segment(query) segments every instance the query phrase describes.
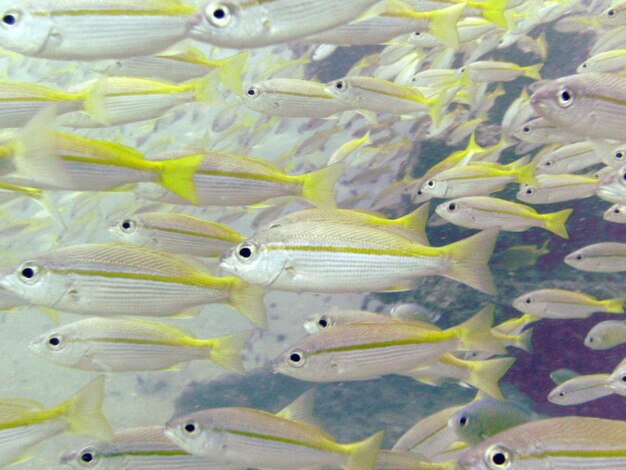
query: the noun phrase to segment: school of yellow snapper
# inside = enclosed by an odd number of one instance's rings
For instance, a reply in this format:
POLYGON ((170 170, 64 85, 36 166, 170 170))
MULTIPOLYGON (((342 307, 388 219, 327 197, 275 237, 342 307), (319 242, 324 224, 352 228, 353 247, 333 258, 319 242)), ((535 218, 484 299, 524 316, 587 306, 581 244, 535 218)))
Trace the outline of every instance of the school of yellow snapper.
MULTIPOLYGON (((27 465, 41 443, 68 433, 86 439, 81 446, 44 457, 50 468, 177 469, 608 469, 626 468, 626 422, 614 419, 544 416, 503 397, 499 384, 520 354, 531 354, 533 322, 587 318, 598 312, 623 314, 626 279, 626 175, 626 1, 592 0, 245 0, 186 2, 175 0, 7 0, 0 5, 0 43, 5 74, 0 84, 0 156, 4 248, 0 304, 5 311, 33 306, 55 320, 28 345, 39 361, 102 374, 53 408, 25 396, 0 398, 0 466, 27 465), (291 308, 307 315, 302 335, 272 361, 274 372, 312 383, 368 380, 395 373, 435 387, 452 381, 479 391, 472 403, 448 406, 415 424, 388 450, 381 449, 384 429, 358 442, 339 443, 313 418, 314 387, 277 412, 238 407, 199 410, 156 425, 135 422, 114 431, 100 408, 117 373, 169 370, 181 391, 187 380, 181 364, 206 359, 229 371, 245 374, 241 351, 264 340, 255 331, 275 328, 264 297, 271 291, 328 294, 395 293, 420 289, 420 280, 431 275, 480 294, 484 307, 445 329, 410 304, 399 305, 388 314, 345 308, 313 313, 304 295, 291 308), (537 266, 552 239, 569 239, 567 227, 587 197, 606 201, 604 221, 594 227, 596 244, 573 245, 562 264, 589 273, 586 283, 603 282, 597 273, 609 273, 617 290, 613 299, 542 285, 507 302, 522 314, 494 326, 494 305, 488 299, 514 277, 492 278, 490 260, 509 272, 537 266), (158 317, 191 317, 224 303, 248 325, 224 336, 185 329, 158 317), (553 49, 550 36, 559 33, 584 59, 566 74, 541 79, 542 68, 553 49), (543 245, 495 246, 505 232, 522 232, 541 228, 549 239, 543 245), (449 224, 478 231, 448 240, 434 238, 430 229, 449 224), (428 141, 447 146, 448 154, 428 155, 428 141), (415 164, 427 159, 435 163, 417 175, 415 164), (245 235, 230 226, 243 220, 250 225, 245 235), (566 202, 566 207, 547 211, 540 205, 566 202), (499 97, 510 103, 504 113, 496 111, 499 97), (503 59, 512 55, 528 61, 528 66, 503 59)), ((544 392, 550 402, 567 406, 626 392, 626 363, 588 376, 561 369, 552 375, 556 388, 544 392)), ((602 351, 626 343, 626 321, 599 322, 583 341, 588 348, 602 351)), ((219 330, 220 314, 211 314, 212 329, 219 330)), ((55 384, 43 380, 42 392, 55 384)))

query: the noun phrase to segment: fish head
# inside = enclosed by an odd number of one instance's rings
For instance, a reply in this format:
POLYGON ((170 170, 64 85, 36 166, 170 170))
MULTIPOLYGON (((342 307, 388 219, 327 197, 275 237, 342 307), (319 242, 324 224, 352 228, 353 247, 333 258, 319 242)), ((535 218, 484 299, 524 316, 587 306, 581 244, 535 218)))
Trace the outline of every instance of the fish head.
POLYGON ((220 258, 220 267, 226 270, 247 282, 251 284, 266 286, 270 286, 284 271, 288 264, 288 256, 286 251, 279 249, 270 249, 251 240, 247 240, 224 252, 220 258))
POLYGON ((104 456, 100 455, 100 450, 94 445, 88 445, 78 450, 67 452, 60 457, 60 464, 64 466, 76 469, 96 469, 101 470, 119 468, 123 466, 123 457, 110 457, 104 458, 104 456))
POLYGON ((54 26, 51 18, 47 15, 34 15, 30 9, 37 3, 28 3, 21 1, 17 1, 0 12, 0 47, 16 52, 27 55, 33 55, 42 50, 48 41, 54 34, 54 26))
POLYGON ((559 126, 564 127, 575 124, 578 120, 586 118, 589 114, 589 110, 585 110, 585 89, 584 82, 579 79, 588 75, 577 75, 579 76, 565 77, 554 80, 546 80, 542 85, 538 86, 530 98, 531 105, 538 114, 552 123, 559 126))
POLYGON ((601 178, 597 187, 596 192, 599 197, 610 202, 617 203, 623 203, 626 199, 626 165, 625 165, 617 169, 608 173, 601 178))
POLYGON ((244 104, 251 109, 263 113, 275 113, 280 109, 281 105, 280 101, 276 97, 276 95, 259 83, 260 84, 253 84, 245 88, 242 97, 244 104))
POLYGON ((86 344, 81 341, 73 341, 72 335, 71 331, 64 331, 57 329, 47 332, 32 341, 29 345, 29 349, 33 352, 55 363, 70 367, 80 365, 84 360, 88 352, 86 344))
POLYGON ((475 218, 472 214, 471 208, 467 206, 462 202, 458 200, 450 200, 440 204, 436 207, 435 212, 441 217, 453 223, 459 223, 470 222, 475 218))
POLYGON ((46 266, 45 259, 41 258, 35 258, 25 261, 17 266, 6 271, 0 276, 0 286, 14 293, 23 299, 33 304, 53 308, 69 288, 71 282, 69 278, 51 270, 46 266))
POLYGON ((127 244, 149 248, 158 249, 158 240, 153 240, 146 236, 146 232, 143 228, 142 222, 140 218, 133 216, 115 220, 107 227, 110 234, 120 241, 127 244))
POLYGON ((270 23, 260 13, 258 5, 253 4, 242 8, 242 0, 227 1, 219 0, 209 0, 202 4, 193 18, 190 30, 190 36, 203 42, 207 42, 214 45, 225 47, 255 47, 255 39, 267 35, 270 30, 270 23))
POLYGON ((218 427, 214 425, 210 409, 171 419, 166 423, 165 430, 165 435, 173 442, 189 453, 202 456, 209 456, 213 459, 219 460, 226 450, 226 444, 227 438, 225 433, 218 427))
POLYGON ((319 332, 334 325, 334 321, 330 315, 326 313, 317 313, 309 316, 305 321, 303 325, 305 330, 310 334, 318 333, 319 332))
POLYGON ((532 315, 540 314, 544 311, 541 307, 540 303, 536 297, 533 292, 529 292, 518 297, 514 300, 512 304, 514 308, 521 312, 525 314, 532 315))
POLYGON ((445 194, 448 184, 444 181, 438 181, 432 178, 426 181, 415 191, 411 197, 411 202, 415 204, 420 204, 428 201, 436 197, 440 197, 440 193, 445 194))
POLYGON ((448 421, 448 426, 453 429, 459 439, 471 444, 479 442, 482 440, 480 436, 483 434, 481 423, 479 418, 472 413, 468 406, 452 415, 448 421))
MULTIPOLYGON (((320 355, 312 354, 305 345, 300 344, 294 346, 280 355, 274 362, 273 367, 274 372, 301 380, 317 382, 323 382, 337 380, 341 380, 333 375, 331 370, 335 367, 332 359, 321 359, 320 355)), ((313 335, 308 338, 314 338, 318 335, 313 335)))
POLYGON ((626 15, 626 11, 624 11, 624 7, 621 2, 617 2, 612 6, 605 10, 599 15, 600 23, 606 25, 615 26, 622 25, 626 15))
POLYGON ((348 78, 342 78, 344 79, 335 80, 326 84, 325 90, 337 100, 349 105, 358 107, 360 103, 359 95, 356 91, 354 84, 348 78))
POLYGON ((457 469, 462 470, 509 470, 513 469, 516 456, 514 452, 506 445, 499 443, 494 443, 491 439, 483 443, 472 447, 460 456, 457 462, 457 469))
POLYGON ((526 184, 521 184, 519 190, 516 195, 516 198, 521 201, 526 202, 532 203, 536 198, 537 192, 537 188, 526 184))
POLYGON ((564 262, 573 268, 585 271, 603 271, 603 263, 606 261, 601 257, 593 256, 589 251, 589 247, 584 247, 571 253, 564 258, 564 262))
POLYGON ((626 205, 617 203, 605 211, 604 216, 603 216, 605 220, 618 223, 623 223, 624 220, 626 220, 626 205))

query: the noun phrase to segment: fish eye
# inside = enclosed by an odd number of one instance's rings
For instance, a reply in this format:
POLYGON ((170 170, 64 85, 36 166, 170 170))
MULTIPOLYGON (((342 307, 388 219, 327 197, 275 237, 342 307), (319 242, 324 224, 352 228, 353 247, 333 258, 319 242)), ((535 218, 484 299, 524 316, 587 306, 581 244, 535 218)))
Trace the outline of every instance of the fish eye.
POLYGON ((320 327, 322 328, 326 328, 331 325, 330 319, 325 315, 324 315, 320 317, 317 322, 320 327))
POLYGON ((89 448, 82 450, 79 455, 79 459, 81 464, 85 466, 91 466, 95 464, 96 454, 95 450, 90 448, 89 448))
POLYGON ((20 16, 18 12, 10 10, 10 11, 5 12, 2 17, 2 26, 10 28, 14 26, 19 22, 20 16))
POLYGON ((435 184, 433 180, 428 180, 430 181, 427 181, 426 185, 431 188, 435 186, 435 184))
POLYGON ((454 212, 457 211, 458 207, 459 206, 455 203, 451 203, 448 205, 448 209, 450 212, 454 212))
POLYGON ((132 233, 135 229, 136 227, 136 223, 131 219, 125 219, 120 223, 120 227, 124 233, 132 233))
POLYGON ((581 261, 583 258, 582 254, 577 254, 575 257, 576 260, 581 261))
POLYGON ((615 213, 613 214, 620 214, 620 212, 621 212, 619 207, 616 207, 613 212, 615 213))
POLYGON ((565 397, 565 393, 562 391, 558 393, 558 396, 562 398, 563 397, 565 397))
POLYGON ((586 69, 587 68, 587 64, 585 61, 582 65, 581 63, 581 67, 582 69, 586 69))
POLYGON ((487 466, 491 469, 498 470, 510 468, 511 461, 511 457, 510 452, 506 449, 500 446, 496 445, 489 448, 486 453, 486 462, 487 466))
POLYGON ((209 22, 214 26, 220 28, 225 27, 230 24, 232 19, 232 15, 230 9, 227 5, 219 3, 208 5, 205 11, 207 17, 209 22))
POLYGON ((343 80, 339 80, 335 82, 334 87, 335 89, 339 91, 343 91, 347 89, 347 85, 345 81, 343 80))
POLYGON ((30 284, 36 282, 39 272, 39 267, 35 264, 31 262, 25 262, 19 269, 19 278, 24 282, 30 284))
POLYGON ((182 426, 182 430, 188 435, 196 435, 199 428, 198 423, 194 421, 189 421, 182 426))
POLYGON ((616 151, 618 152, 615 152, 614 157, 619 160, 623 159, 624 155, 624 152, 620 151, 616 151))
POLYGON ((552 161, 546 161, 545 164, 545 166, 552 166, 552 161))
POLYGON ((621 382, 626 383, 626 375, 622 375, 620 378, 621 382))
POLYGON ((260 93, 259 92, 258 88, 254 86, 250 86, 246 91, 246 96, 251 97, 249 98, 254 98, 258 97, 260 93))
POLYGON ((531 297, 527 297, 524 301, 526 304, 530 304, 532 303, 532 299, 531 297))
POLYGON ((466 426, 468 424, 469 420, 466 416, 461 416, 459 420, 459 424, 462 426, 466 426))
POLYGON ((256 251, 256 249, 254 245, 247 243, 243 243, 237 250, 237 257, 241 260, 247 260, 251 259, 254 255, 256 251))
POLYGON ((557 100, 560 107, 565 108, 569 107, 572 104, 573 100, 573 95, 571 91, 566 88, 559 90, 557 94, 557 100))
POLYGON ((532 131, 531 130, 530 126, 527 126, 527 125, 522 128, 522 132, 528 134, 532 131))
POLYGON ((528 188, 525 190, 525 194, 528 195, 533 195, 535 191, 534 190, 533 188, 528 188))
POLYGON ((303 366, 305 362, 305 357, 303 352, 299 351, 294 351, 289 354, 289 364, 294 367, 298 367, 298 368, 303 366))
POLYGON ((607 12, 607 16, 610 17, 614 17, 616 13, 614 9, 609 9, 607 12))
POLYGON ((415 32, 412 34, 416 37, 417 37, 421 36, 421 32, 415 32))
POLYGON ((54 350, 59 349, 63 346, 63 339, 61 335, 57 334, 52 334, 54 335, 49 336, 46 343, 49 348, 54 350))
POLYGON ((423 195, 423 193, 421 189, 420 189, 418 190, 417 190, 416 194, 419 196, 423 195))

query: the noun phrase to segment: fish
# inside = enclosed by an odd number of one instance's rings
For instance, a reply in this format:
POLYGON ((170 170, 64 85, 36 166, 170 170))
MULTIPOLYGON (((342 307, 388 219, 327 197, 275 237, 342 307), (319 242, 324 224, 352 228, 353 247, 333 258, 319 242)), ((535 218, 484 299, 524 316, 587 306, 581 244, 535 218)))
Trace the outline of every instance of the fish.
POLYGON ((377 2, 377 0, 357 0, 344 4, 338 4, 330 0, 302 0, 296 3, 289 0, 252 1, 244 0, 233 0, 226 2, 215 0, 207 0, 201 4, 194 17, 188 36, 196 41, 209 43, 223 48, 238 49, 257 48, 276 44, 292 42, 349 22, 358 18, 377 2), (303 22, 304 17, 307 21, 303 22))
POLYGON ((89 436, 102 439, 109 439, 113 434, 109 423, 101 411, 104 395, 104 377, 100 376, 84 387, 72 397, 58 405, 45 410, 42 405, 31 400, 25 400, 12 398, 0 399, 0 439, 2 443, 0 447, 0 465, 5 466, 27 457, 29 451, 37 444, 62 433, 66 432, 80 436, 89 436))
POLYGON ((572 133, 596 139, 603 138, 619 140, 623 139, 624 113, 626 109, 626 79, 615 74, 599 73, 586 73, 567 76, 552 80, 541 82, 531 97, 531 104, 537 113, 555 125, 572 133))
POLYGON ((301 340, 280 355, 274 362, 274 371, 301 380, 317 382, 329 382, 351 380, 365 380, 391 374, 405 375, 406 372, 432 362, 444 354, 460 350, 480 350, 498 354, 505 351, 502 345, 491 335, 490 330, 493 319, 493 310, 483 309, 464 323, 443 331, 421 328, 410 323, 380 322, 350 323, 329 328, 301 340))
POLYGON ((261 113, 274 116, 312 118, 327 118, 338 114, 350 109, 345 103, 336 99, 332 94, 328 92, 324 83, 299 79, 283 78, 276 78, 255 83, 246 87, 242 95, 242 101, 248 108, 261 113))
POLYGON ((509 271, 514 271, 528 267, 532 267, 536 265, 540 257, 547 255, 551 252, 547 247, 550 241, 548 238, 541 246, 535 245, 519 245, 513 246, 502 251, 497 252, 492 259, 492 266, 498 268, 509 271))
POLYGON ((596 193, 598 197, 613 203, 622 204, 626 204, 626 165, 625 165, 611 171, 605 175, 600 177, 596 193))
POLYGON ((563 174, 559 175, 547 174, 540 174, 536 176, 538 184, 534 185, 522 184, 516 196, 518 200, 531 204, 549 204, 577 200, 593 196, 595 195, 599 182, 598 178, 582 175, 563 174))
POLYGON ((595 350, 603 350, 610 349, 626 342, 626 321, 612 320, 608 320, 599 323, 592 327, 585 337, 584 342, 585 346, 595 350))
POLYGON ((518 127, 513 133, 513 136, 524 142, 536 144, 561 144, 577 142, 585 139, 583 137, 574 135, 569 129, 563 128, 543 117, 539 117, 526 122, 518 127))
POLYGON ((626 361, 622 360, 615 368, 608 377, 607 382, 608 387, 615 393, 622 396, 626 396, 626 361))
POLYGON ((618 49, 616 50, 611 50, 598 53, 590 57, 578 66, 577 73, 588 73, 595 72, 599 73, 616 72, 620 72, 626 68, 626 49, 618 49))
POLYGON ((555 213, 539 214, 531 207, 498 198, 483 196, 473 196, 454 199, 441 204, 434 210, 437 214, 452 223, 465 227, 479 229, 486 229, 497 227, 503 230, 516 232, 525 231, 532 227, 539 227, 550 231, 563 238, 569 238, 565 224, 574 209, 566 209, 555 213))
POLYGON ((76 0, 69 4, 63 0, 48 0, 44 3, 33 0, 11 2, 0 14, 2 28, 0 32, 0 47, 32 57, 59 60, 90 60, 123 58, 159 52, 186 38, 191 27, 195 7, 173 0, 106 0, 95 3, 91 0, 76 0))
POLYGON ((497 229, 482 232, 471 237, 443 247, 427 247, 413 242, 400 235, 372 226, 356 225, 332 222, 302 221, 259 233, 224 253, 220 258, 220 267, 249 282, 276 290, 339 293, 397 291, 414 289, 417 278, 428 275, 440 275, 459 281, 483 293, 493 294, 496 290, 487 264, 492 252, 498 233, 497 229))
POLYGON ((618 223, 622 224, 626 223, 626 204, 622 205, 623 204, 616 203, 605 211, 603 215, 603 219, 610 222, 618 223))
POLYGON ((119 315, 167 316, 190 312, 195 313, 200 306, 210 303, 229 303, 257 326, 266 327, 262 288, 247 284, 235 277, 215 277, 173 255, 143 248, 106 243, 93 243, 55 249, 28 259, 2 273, 0 285, 34 305, 86 315, 112 316, 119 315))
POLYGON ((178 254, 202 257, 217 257, 229 248, 243 241, 245 237, 235 230, 225 225, 186 215, 169 212, 142 212, 113 221, 108 227, 108 231, 118 240, 124 243, 145 248, 178 254))
POLYGON ((510 400, 503 401, 486 396, 473 401, 449 417, 448 426, 452 428, 460 440, 471 445, 475 445, 507 429, 529 422, 535 418, 533 413, 524 407, 510 400))
POLYGON ((591 244, 573 252, 566 256, 564 260, 566 264, 583 271, 609 273, 626 271, 626 243, 610 242, 600 242, 602 243, 591 244))
POLYGON ((589 295, 580 292, 558 289, 540 289, 521 295, 512 302, 515 309, 538 318, 562 319, 579 318, 587 318, 596 312, 620 314, 624 313, 624 297, 603 300, 599 300, 589 295))
POLYGON ((399 235, 413 242, 423 245, 430 245, 425 228, 428 218, 429 204, 424 204, 409 214, 395 219, 388 219, 382 214, 376 212, 345 209, 308 209, 292 213, 275 220, 264 226, 257 229, 256 234, 269 230, 303 221, 308 222, 318 221, 323 222, 335 222, 369 227, 373 226, 399 235))
MULTIPOLYGON (((343 171, 344 165, 340 163, 322 168, 314 172, 301 175, 289 175, 280 167, 264 160, 231 153, 207 150, 164 153, 151 158, 155 161, 170 160, 176 158, 187 158, 195 154, 202 159, 193 177, 198 199, 197 204, 201 206, 236 206, 257 204, 273 198, 289 196, 301 197, 315 205, 322 208, 334 208, 336 204, 333 190, 343 171)), ((142 198, 173 204, 189 204, 185 200, 157 185, 139 183, 133 191, 142 198)))
POLYGON ((542 63, 523 67, 511 62, 490 61, 478 61, 472 62, 462 67, 458 71, 458 77, 465 75, 469 80, 469 84, 512 81, 519 77, 525 77, 537 80, 541 79, 539 73, 543 65, 542 63))
POLYGON ((563 145, 552 151, 541 155, 536 163, 537 173, 557 175, 574 173, 592 166, 602 163, 602 154, 594 144, 588 141, 584 141, 563 145))
POLYGON ((237 468, 227 464, 219 464, 207 458, 191 455, 172 442, 165 434, 165 428, 161 426, 147 426, 143 427, 131 428, 116 432, 114 438, 109 441, 95 441, 87 444, 78 449, 66 452, 60 457, 60 464, 77 469, 83 469, 89 466, 100 469, 127 469, 156 470, 166 468, 183 468, 187 470, 233 470, 237 468))
POLYGON ((594 374, 592 375, 580 375, 567 380, 559 385, 549 392, 548 397, 548 401, 555 404, 563 406, 576 405, 584 403, 611 395, 614 393, 607 385, 609 374, 594 374))
POLYGON ((250 408, 237 407, 208 409, 171 419, 166 425, 166 435, 175 443, 191 454, 209 457, 218 462, 235 464, 241 467, 258 466, 265 468, 298 469, 305 467, 326 466, 340 467, 347 470, 373 470, 377 455, 385 431, 379 432, 360 442, 349 444, 338 444, 331 435, 311 423, 311 417, 313 394, 310 390, 301 396, 289 406, 275 414, 250 408))
POLYGON ((113 61, 95 69, 100 73, 109 76, 152 78, 179 83, 204 77, 214 70, 218 71, 220 82, 230 91, 238 95, 241 95, 242 85, 241 76, 249 55, 247 50, 219 60, 210 60, 201 51, 194 47, 183 48, 175 47, 153 55, 146 55, 113 61))
MULTIPOLYGON (((312 314, 307 317, 303 325, 304 329, 310 334, 314 334, 337 325, 341 325, 349 323, 366 322, 387 322, 406 323, 407 320, 400 319, 390 315, 376 313, 367 311, 349 310, 334 310, 332 311, 312 314)), ((425 329, 440 330, 436 325, 423 321, 410 321, 410 323, 425 329)))
POLYGON ((626 433, 626 421, 572 416, 532 421, 509 429, 480 443, 461 455, 457 463, 457 470, 490 470, 504 468, 515 470, 536 470, 542 468, 575 470, 579 468, 613 469, 620 468, 626 464, 623 450, 626 433))
POLYGON ((243 374, 244 369, 240 356, 241 350, 249 339, 252 332, 247 331, 217 338, 205 339, 197 339, 193 333, 172 325, 137 319, 105 318, 94 317, 68 324, 45 333, 33 340, 29 346, 31 351, 54 363, 73 368, 109 372, 141 371, 174 369, 180 365, 192 360, 207 359, 232 371, 243 374))

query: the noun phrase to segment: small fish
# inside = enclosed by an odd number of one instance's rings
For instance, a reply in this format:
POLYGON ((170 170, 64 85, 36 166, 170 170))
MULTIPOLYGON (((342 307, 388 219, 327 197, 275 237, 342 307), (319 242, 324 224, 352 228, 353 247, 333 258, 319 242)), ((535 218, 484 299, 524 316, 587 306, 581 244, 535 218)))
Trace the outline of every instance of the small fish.
POLYGON ((505 335, 511 336, 514 335, 518 335, 524 331, 528 325, 529 325, 541 319, 528 314, 525 314, 519 317, 507 320, 500 324, 495 326, 494 329, 505 335))
POLYGON ((603 300, 599 300, 589 295, 583 293, 558 289, 541 289, 521 295, 513 301, 513 305, 517 310, 537 318, 563 319, 576 318, 587 318, 596 312, 623 314, 624 312, 624 298, 618 298, 603 300))
POLYGON ((402 374, 424 365, 444 354, 460 350, 478 350, 503 354, 504 348, 490 333, 493 311, 484 309, 464 323, 443 331, 425 329, 405 322, 350 323, 333 327, 302 339, 278 357, 274 363, 274 370, 279 373, 302 380, 317 382, 328 382, 350 380, 365 380, 389 374, 402 374))
POLYGON ((578 66, 576 70, 579 73, 585 73, 598 72, 602 73, 613 72, 619 72, 626 69, 626 49, 618 49, 601 52, 590 57, 578 66))
MULTIPOLYGON (((178 152, 161 154, 151 159, 161 161, 179 158, 189 158, 192 154, 200 157, 201 161, 193 177, 198 199, 197 204, 203 206, 240 206, 257 204, 273 198, 289 196, 301 197, 315 205, 324 208, 334 208, 336 204, 333 190, 343 171, 344 165, 340 163, 303 175, 287 175, 282 168, 260 159, 218 151, 203 150, 195 152, 178 152)), ((139 183, 135 189, 135 193, 144 198, 170 204, 189 204, 186 200, 158 186, 139 183)))
POLYGON ((566 264, 583 271, 609 273, 626 271, 626 243, 608 242, 604 242, 586 246, 566 256, 564 260, 566 264))
POLYGON ((531 207, 497 198, 481 196, 474 196, 455 199, 440 204, 435 210, 437 214, 452 223, 465 227, 477 229, 487 229, 497 227, 503 230, 516 232, 525 231, 532 227, 540 227, 550 231, 563 238, 569 238, 565 224, 573 210, 568 209, 553 213, 539 214, 531 207))
POLYGON ((588 333, 583 343, 588 347, 595 350, 603 350, 610 349, 619 345, 626 343, 626 321, 608 320, 596 324, 588 333))
POLYGON ((626 123, 626 79, 615 74, 590 73, 566 76, 555 80, 541 81, 531 97, 531 103, 536 112, 553 124, 572 133, 593 138, 603 138, 619 140, 623 139, 623 130, 626 123))
POLYGON ((538 185, 533 185, 525 184, 521 185, 516 197, 517 199, 530 204, 549 204, 577 200, 593 196, 596 192, 599 182, 599 178, 581 175, 563 174, 559 175, 545 174, 540 174, 536 176, 538 185))
POLYGON ((43 409, 43 406, 31 400, 11 399, 0 399, 0 466, 8 465, 26 457, 31 448, 37 444, 56 435, 66 432, 81 436, 90 436, 102 439, 109 439, 112 435, 112 430, 106 418, 102 415, 101 410, 104 394, 104 377, 100 376, 82 389, 71 398, 53 408, 43 409))
POLYGON ((543 117, 539 117, 526 122, 518 127, 513 133, 513 136, 522 141, 527 143, 538 144, 562 144, 576 142, 584 139, 580 136, 576 136, 571 133, 569 129, 563 128, 543 117))
POLYGON ((626 164, 612 171, 601 177, 597 189, 597 196, 612 203, 622 204, 626 204, 626 164))
POLYGON ((216 277, 199 270, 173 255, 131 246, 102 243, 77 245, 58 249, 31 258, 4 272, 0 282, 2 286, 35 305, 87 315, 98 315, 102 316, 123 315, 165 316, 179 314, 185 310, 211 303, 228 303, 238 310, 257 326, 264 327, 266 323, 262 288, 246 284, 235 277, 216 277))
POLYGON ((544 64, 537 64, 523 67, 511 62, 487 61, 475 61, 459 69, 458 76, 464 75, 469 78, 469 84, 499 82, 505 82, 514 80, 519 77, 525 77, 537 80, 541 79, 539 72, 544 64))
POLYGON ((525 268, 532 267, 536 265, 540 257, 547 255, 550 251, 547 246, 550 241, 548 238, 541 246, 535 245, 516 245, 499 252, 494 255, 492 263, 494 267, 509 271, 514 271, 525 268))
POLYGON ((207 359, 237 373, 244 373, 244 368, 239 354, 251 335, 249 331, 223 337, 199 340, 190 332, 171 325, 135 319, 103 318, 94 317, 68 324, 45 333, 31 342, 30 350, 57 364, 78 369, 115 372, 161 370, 174 368, 178 365, 192 360, 207 359))
POLYGON ((115 221, 109 225, 108 231, 119 240, 124 243, 150 249, 201 257, 216 257, 238 243, 244 241, 245 237, 235 230, 225 225, 182 214, 167 212, 143 212, 115 221))
POLYGON ((603 219, 612 222, 616 223, 625 224, 626 222, 626 204, 622 205, 623 204, 616 203, 604 212, 603 219))
POLYGON ((455 432, 459 439, 471 445, 475 445, 505 430, 528 422, 534 419, 533 413, 527 409, 511 401, 503 401, 488 397, 482 397, 481 399, 473 401, 452 415, 447 423, 455 432))
POLYGON ((191 454, 209 457, 217 462, 229 463, 244 467, 295 469, 324 466, 338 467, 348 470, 373 470, 384 432, 379 432, 362 441, 351 444, 339 444, 329 434, 310 423, 313 395, 309 390, 289 406, 275 414, 250 408, 237 407, 208 409, 172 419, 166 424, 166 435, 175 443, 191 454))
POLYGON ((327 163, 327 165, 331 165, 337 163, 343 162, 348 157, 352 154, 356 152, 360 149, 372 145, 371 132, 369 131, 361 137, 352 140, 347 142, 337 149, 330 158, 327 163))
MULTIPOLYGON (((310 334, 314 334, 329 328, 339 325, 361 322, 387 322, 406 323, 409 321, 399 319, 394 316, 365 311, 351 310, 334 310, 328 312, 311 314, 306 319, 303 325, 304 329, 310 334)), ((421 321, 411 321, 410 323, 422 328, 427 329, 438 330, 439 328, 432 324, 421 321)))
POLYGON ((329 0, 301 0, 295 3, 290 0, 251 1, 245 0, 233 0, 226 2, 215 0, 209 0, 202 3, 195 16, 189 35, 192 39, 231 49, 243 49, 263 47, 270 45, 295 41, 349 22, 358 18, 377 2, 377 0, 357 0, 342 4, 329 0))
POLYGON ((557 175, 574 173, 592 166, 602 163, 602 154, 594 144, 586 141, 561 146, 553 151, 544 154, 536 161, 537 173, 557 175))
POLYGON ((191 455, 172 442, 165 434, 165 428, 161 426, 149 426, 122 430, 116 433, 112 440, 91 442, 77 450, 67 452, 62 455, 59 462, 63 465, 80 470, 86 468, 140 470, 157 470, 167 468, 179 468, 187 470, 233 470, 237 468, 227 464, 218 464, 206 458, 191 455))
POLYGON ((313 81, 287 78, 275 78, 252 84, 245 89, 242 96, 243 102, 247 107, 258 112, 274 116, 312 118, 326 118, 350 109, 345 103, 336 99, 332 94, 327 91, 325 84, 313 81))
POLYGON ((278 290, 338 293, 395 291, 412 290, 418 278, 427 275, 441 275, 464 283, 484 293, 492 293, 496 291, 487 265, 499 230, 489 230, 452 244, 441 247, 428 247, 413 242, 400 235, 375 226, 356 225, 325 221, 301 221, 257 234, 222 255, 220 262, 221 267, 252 283, 278 290))
POLYGON ((580 375, 572 378, 558 385, 548 394, 548 401, 561 406, 577 405, 611 395, 614 393, 607 385, 609 374, 596 374, 592 375, 580 375))
POLYGON ((490 470, 503 469, 518 470, 555 469, 613 469, 622 468, 626 463, 624 452, 626 444, 626 421, 583 417, 559 417, 532 421, 509 429, 473 447, 460 457, 457 464, 458 470, 490 470))

